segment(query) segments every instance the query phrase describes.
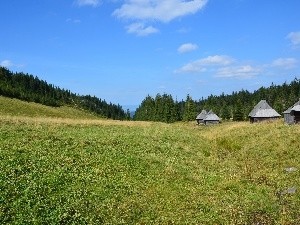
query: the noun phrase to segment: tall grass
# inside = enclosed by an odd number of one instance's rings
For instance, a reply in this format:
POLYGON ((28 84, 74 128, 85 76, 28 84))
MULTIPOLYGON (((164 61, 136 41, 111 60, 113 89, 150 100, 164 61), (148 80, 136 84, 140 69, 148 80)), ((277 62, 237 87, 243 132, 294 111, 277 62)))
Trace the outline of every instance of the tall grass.
POLYGON ((128 122, 101 120, 32 118, 2 115, 0 125, 0 222, 12 224, 300 224, 300 198, 299 191, 288 191, 293 187, 299 188, 300 127, 283 125, 283 121, 261 124, 237 123, 225 123, 214 126, 198 126, 193 123, 179 123, 168 125, 160 123, 128 122), (285 168, 296 168, 290 173, 285 168))

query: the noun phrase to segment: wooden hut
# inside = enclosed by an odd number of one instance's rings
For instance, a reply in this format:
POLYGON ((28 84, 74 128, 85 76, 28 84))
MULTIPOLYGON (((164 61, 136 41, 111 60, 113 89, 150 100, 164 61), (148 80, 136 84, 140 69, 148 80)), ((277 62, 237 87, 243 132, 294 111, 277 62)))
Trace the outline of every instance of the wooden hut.
POLYGON ((298 102, 297 102, 292 106, 282 113, 284 113, 284 122, 287 124, 293 124, 300 123, 300 98, 298 102))
POLYGON ((206 110, 202 110, 200 114, 196 117, 197 124, 199 125, 200 124, 204 124, 204 120, 207 115, 207 111, 206 110))
POLYGON ((207 114, 205 118, 203 120, 205 125, 218 124, 220 123, 220 119, 211 109, 207 114))
POLYGON ((248 116, 250 120, 250 123, 258 122, 262 122, 275 120, 280 118, 282 116, 274 110, 266 101, 267 100, 261 100, 254 108, 249 114, 248 116))
POLYGON ((202 110, 201 112, 196 118, 198 125, 203 124, 205 125, 216 124, 220 123, 220 119, 211 109, 208 113, 206 110, 202 110))

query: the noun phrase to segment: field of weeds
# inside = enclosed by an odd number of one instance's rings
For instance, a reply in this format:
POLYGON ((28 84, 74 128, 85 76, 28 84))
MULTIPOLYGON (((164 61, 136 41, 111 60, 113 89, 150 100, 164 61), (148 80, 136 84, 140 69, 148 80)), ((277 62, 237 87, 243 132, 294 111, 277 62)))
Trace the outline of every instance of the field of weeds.
POLYGON ((110 121, 93 119, 51 118, 1 115, 0 123, 0 224, 19 224, 300 224, 299 164, 300 148, 300 126, 285 126, 282 121, 260 124, 238 123, 225 123, 214 126, 198 126, 194 123, 178 123, 169 125, 158 123, 110 121))

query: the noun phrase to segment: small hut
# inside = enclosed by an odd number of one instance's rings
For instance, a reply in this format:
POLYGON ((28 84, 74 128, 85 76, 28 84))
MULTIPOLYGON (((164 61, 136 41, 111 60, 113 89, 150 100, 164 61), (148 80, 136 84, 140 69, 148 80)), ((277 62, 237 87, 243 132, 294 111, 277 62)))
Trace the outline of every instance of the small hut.
POLYGON ((248 116, 250 120, 250 123, 258 122, 262 122, 275 120, 280 118, 282 116, 274 110, 266 101, 267 100, 261 100, 254 108, 249 114, 248 116))
POLYGON ((298 102, 297 102, 292 106, 282 113, 284 113, 284 122, 287 124, 295 124, 300 122, 300 98, 298 102))
POLYGON ((211 109, 207 114, 205 118, 203 120, 205 125, 218 124, 220 123, 220 119, 211 109))
POLYGON ((196 117, 197 124, 199 125, 200 124, 204 124, 204 120, 207 115, 207 111, 206 110, 202 110, 200 114, 196 117))

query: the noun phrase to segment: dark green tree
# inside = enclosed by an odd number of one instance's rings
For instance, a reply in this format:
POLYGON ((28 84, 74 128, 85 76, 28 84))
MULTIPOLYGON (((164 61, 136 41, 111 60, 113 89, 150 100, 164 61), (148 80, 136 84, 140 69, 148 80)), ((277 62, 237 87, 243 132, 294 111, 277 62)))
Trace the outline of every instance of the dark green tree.
POLYGON ((131 120, 130 110, 128 109, 127 108, 126 116, 126 120, 129 120, 127 121, 131 120))
POLYGON ((186 99, 184 108, 183 121, 192 121, 196 119, 196 108, 195 104, 193 100, 190 96, 189 94, 188 94, 186 99))
POLYGON ((244 116, 243 107, 242 103, 240 99, 237 100, 237 101, 233 115, 233 120, 236 121, 242 121, 244 120, 244 116))
POLYGON ((222 109, 221 110, 221 118, 224 120, 229 120, 231 118, 231 114, 230 110, 228 106, 224 105, 222 109))

